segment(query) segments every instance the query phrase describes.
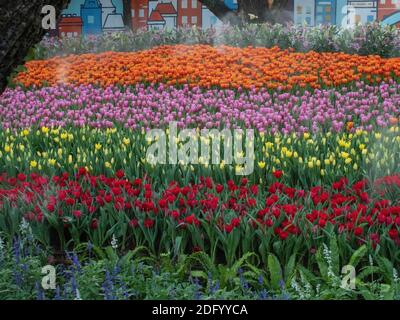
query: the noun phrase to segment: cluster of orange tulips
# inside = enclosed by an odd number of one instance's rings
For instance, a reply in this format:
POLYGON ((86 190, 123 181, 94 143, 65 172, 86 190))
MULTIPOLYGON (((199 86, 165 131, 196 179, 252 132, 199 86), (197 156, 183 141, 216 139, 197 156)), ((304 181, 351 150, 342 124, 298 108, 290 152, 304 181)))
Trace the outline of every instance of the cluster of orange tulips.
POLYGON ((66 57, 57 57, 46 60, 26 62, 26 72, 22 72, 13 80, 25 86, 35 86, 53 85, 61 83, 82 84, 91 84, 105 86, 116 84, 126 85, 135 84, 140 82, 157 83, 163 82, 169 85, 186 84, 203 87, 237 88, 266 87, 272 89, 290 90, 295 87, 306 88, 317 88, 343 85, 360 79, 374 83, 400 77, 400 58, 391 58, 387 59, 377 56, 362 56, 339 53, 294 52, 277 48, 240 48, 224 46, 216 47, 205 45, 176 45, 174 46, 163 46, 144 51, 123 53, 109 52, 98 54, 71 55, 66 57))

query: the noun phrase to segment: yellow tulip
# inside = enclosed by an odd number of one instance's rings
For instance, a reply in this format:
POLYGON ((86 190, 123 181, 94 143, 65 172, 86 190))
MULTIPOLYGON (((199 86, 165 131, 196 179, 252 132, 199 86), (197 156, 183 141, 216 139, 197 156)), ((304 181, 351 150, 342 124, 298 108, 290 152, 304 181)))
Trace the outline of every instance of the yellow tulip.
POLYGON ((130 139, 128 138, 124 138, 123 140, 123 144, 127 146, 130 144, 130 139))
POLYGON ((258 164, 259 168, 264 169, 266 165, 266 163, 262 161, 258 162, 258 164))
POLYGON ((49 131, 49 129, 48 128, 43 126, 41 129, 41 130, 43 134, 47 134, 49 131))

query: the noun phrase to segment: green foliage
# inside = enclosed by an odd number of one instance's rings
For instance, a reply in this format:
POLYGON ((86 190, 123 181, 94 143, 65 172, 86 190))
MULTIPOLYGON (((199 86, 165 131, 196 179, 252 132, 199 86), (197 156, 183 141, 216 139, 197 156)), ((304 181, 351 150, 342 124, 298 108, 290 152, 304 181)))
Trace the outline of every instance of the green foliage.
POLYGON ((78 37, 57 39, 53 38, 46 38, 34 48, 34 53, 29 55, 28 59, 44 59, 61 55, 88 53, 97 53, 107 51, 118 51, 127 52, 148 49, 160 45, 193 44, 225 45, 242 47, 255 46, 271 48, 277 46, 283 49, 291 48, 297 51, 338 52, 367 55, 376 54, 385 57, 392 57, 400 55, 399 31, 393 26, 385 26, 375 23, 364 25, 358 25, 351 28, 341 28, 333 25, 327 26, 305 27, 297 25, 293 26, 285 26, 278 24, 257 24, 251 23, 238 26, 225 26, 220 30, 211 29, 203 30, 195 27, 170 30, 142 30, 108 34, 104 34, 94 37, 78 37))

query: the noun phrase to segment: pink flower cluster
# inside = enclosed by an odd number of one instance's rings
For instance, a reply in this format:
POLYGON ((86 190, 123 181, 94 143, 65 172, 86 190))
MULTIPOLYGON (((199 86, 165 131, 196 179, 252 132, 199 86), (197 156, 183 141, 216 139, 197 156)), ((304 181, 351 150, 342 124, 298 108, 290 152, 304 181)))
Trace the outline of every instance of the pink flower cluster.
POLYGON ((261 131, 279 132, 283 133, 328 130, 338 133, 346 128, 346 122, 354 122, 354 127, 369 130, 378 127, 387 127, 393 119, 397 119, 400 113, 400 85, 394 82, 373 86, 358 82, 355 87, 288 93, 276 92, 272 93, 265 89, 247 91, 243 90, 223 90, 219 89, 207 90, 185 86, 181 88, 167 87, 161 84, 157 86, 147 86, 140 84, 135 86, 98 88, 91 85, 87 86, 62 85, 26 91, 21 88, 7 89, 0 98, 0 118, 3 128, 25 128, 33 125, 46 126, 85 126, 104 128, 119 125, 134 129, 141 128, 162 127, 172 121, 177 121, 179 127, 188 127, 195 126, 211 128, 226 127, 224 128, 251 127, 261 131))

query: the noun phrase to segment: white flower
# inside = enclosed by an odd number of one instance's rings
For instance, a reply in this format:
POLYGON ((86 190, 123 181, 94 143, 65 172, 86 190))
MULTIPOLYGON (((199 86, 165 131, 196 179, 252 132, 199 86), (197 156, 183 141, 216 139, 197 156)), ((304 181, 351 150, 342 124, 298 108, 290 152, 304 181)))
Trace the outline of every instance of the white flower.
POLYGON ((394 283, 398 283, 399 281, 398 273, 396 269, 394 267, 393 269, 393 279, 394 283))
POLYGON ((4 243, 2 238, 1 237, 0 235, 0 258, 3 258, 4 254, 4 243))
POLYGON ((29 233, 30 226, 28 222, 24 219, 26 218, 22 218, 21 222, 19 227, 20 229, 21 234, 26 235, 29 233))
POLYGON ((111 245, 113 249, 117 249, 118 247, 118 241, 114 234, 113 234, 111 242, 111 245))

